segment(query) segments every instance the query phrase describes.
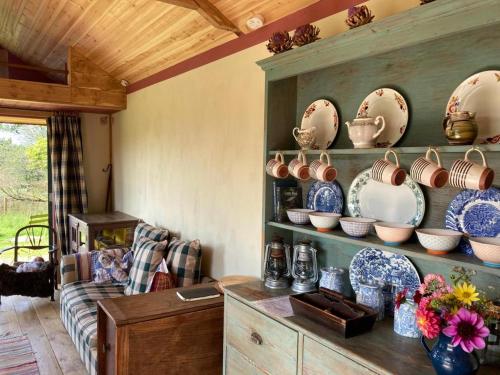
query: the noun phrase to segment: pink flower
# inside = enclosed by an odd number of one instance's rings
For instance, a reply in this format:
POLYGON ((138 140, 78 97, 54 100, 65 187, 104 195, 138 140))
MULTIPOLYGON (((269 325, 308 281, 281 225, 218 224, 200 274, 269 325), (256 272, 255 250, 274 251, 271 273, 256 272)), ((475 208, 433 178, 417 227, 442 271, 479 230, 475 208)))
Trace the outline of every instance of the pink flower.
POLYGON ((448 321, 449 326, 442 330, 445 335, 452 338, 451 344, 455 347, 460 345, 463 350, 468 353, 472 352, 475 349, 483 349, 485 346, 485 342, 484 338, 489 335, 489 329, 484 326, 484 320, 478 313, 462 308, 448 321))
POLYGON ((437 337, 440 331, 440 319, 436 313, 431 310, 423 309, 419 308, 416 312, 416 319, 417 325, 419 329, 426 338, 431 339, 437 337))
POLYGON ((424 278, 424 284, 429 284, 434 281, 435 281, 440 284, 445 284, 445 280, 443 276, 439 274, 427 274, 424 278))

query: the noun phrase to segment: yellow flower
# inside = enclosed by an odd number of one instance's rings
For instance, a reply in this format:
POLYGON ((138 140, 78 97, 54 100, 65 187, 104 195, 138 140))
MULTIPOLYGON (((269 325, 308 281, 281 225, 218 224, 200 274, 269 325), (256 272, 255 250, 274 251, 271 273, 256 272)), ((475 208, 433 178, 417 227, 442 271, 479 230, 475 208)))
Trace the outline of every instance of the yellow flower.
POLYGON ((476 287, 473 285, 465 282, 460 285, 457 285, 454 289, 454 294, 455 296, 458 300, 466 305, 471 305, 474 301, 478 301, 479 300, 478 296, 479 294, 480 293, 476 292, 476 287))

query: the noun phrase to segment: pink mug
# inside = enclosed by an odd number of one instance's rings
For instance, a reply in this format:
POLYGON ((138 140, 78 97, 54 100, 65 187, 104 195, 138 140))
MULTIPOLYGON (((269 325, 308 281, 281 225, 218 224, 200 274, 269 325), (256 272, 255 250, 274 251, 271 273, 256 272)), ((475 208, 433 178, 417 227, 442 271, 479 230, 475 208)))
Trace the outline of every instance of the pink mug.
POLYGON ((332 166, 331 161, 329 156, 326 152, 322 152, 319 159, 312 162, 309 167, 309 172, 312 178, 325 182, 331 182, 335 180, 337 176, 337 170, 332 166))
POLYGON ((266 173, 273 177, 283 179, 287 177, 288 177, 288 170, 287 166, 284 162, 284 157, 282 153, 278 152, 276 154, 274 159, 269 160, 266 166, 266 173))
POLYGON ((442 167, 441 161, 437 150, 433 148, 429 148, 426 153, 425 157, 420 157, 413 162, 410 171, 410 175, 413 179, 422 184, 434 188, 441 188, 447 183, 449 175, 448 171, 442 167), (431 152, 435 155, 437 163, 431 160, 431 152))
POLYGON ((309 173, 309 169, 306 158, 305 154, 301 151, 299 151, 298 156, 289 163, 288 168, 289 173, 293 176, 302 181, 306 181, 310 178, 309 173))
POLYGON ((406 171, 400 167, 400 163, 398 154, 393 149, 389 149, 385 154, 384 159, 379 159, 375 161, 372 167, 371 174, 372 179, 380 182, 390 184, 396 186, 400 186, 405 181, 406 177, 406 171), (390 153, 394 156, 396 163, 391 163, 388 159, 390 153))
POLYGON ((488 167, 485 156, 480 149, 473 147, 466 152, 463 160, 460 159, 455 161, 450 169, 449 180, 450 185, 454 187, 481 190, 485 190, 492 186, 494 175, 494 171, 488 167), (482 165, 477 164, 469 160, 468 155, 474 151, 478 152, 481 156, 482 160, 482 165))

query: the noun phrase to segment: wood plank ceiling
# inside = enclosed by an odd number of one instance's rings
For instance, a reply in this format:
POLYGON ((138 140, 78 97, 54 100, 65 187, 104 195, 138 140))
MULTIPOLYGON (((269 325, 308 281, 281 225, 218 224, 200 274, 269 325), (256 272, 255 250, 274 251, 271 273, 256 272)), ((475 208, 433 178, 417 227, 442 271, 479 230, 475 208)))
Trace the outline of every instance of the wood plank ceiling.
MULTIPOLYGON (((15 54, 26 62, 54 69, 65 69, 68 47, 75 46, 88 58, 117 79, 125 79, 132 83, 237 37, 233 32, 215 28, 198 11, 155 0, 0 0, 0 45, 15 54)), ((245 25, 247 19, 254 14, 262 14, 267 24, 318 1, 316 0, 209 0, 215 7, 244 33, 250 32, 245 25)))

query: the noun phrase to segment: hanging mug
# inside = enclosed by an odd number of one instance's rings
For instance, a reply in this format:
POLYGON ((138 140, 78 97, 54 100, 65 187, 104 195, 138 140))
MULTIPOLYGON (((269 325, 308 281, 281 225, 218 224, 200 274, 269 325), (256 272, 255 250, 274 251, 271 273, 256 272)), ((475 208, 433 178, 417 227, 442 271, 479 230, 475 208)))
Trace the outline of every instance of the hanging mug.
POLYGON ((288 168, 289 173, 298 179, 304 181, 308 180, 310 178, 309 173, 309 169, 306 158, 305 154, 301 151, 299 151, 298 156, 289 163, 288 168))
POLYGON ((481 190, 485 190, 492 186, 494 175, 494 171, 488 167, 484 153, 480 149, 473 147, 466 152, 464 160, 456 160, 450 169, 449 182, 453 187, 481 190), (482 166, 469 160, 468 155, 474 151, 478 152, 481 156, 482 160, 482 166))
POLYGON ((266 166, 266 172, 271 176, 282 179, 288 177, 288 170, 287 166, 284 162, 284 158, 283 154, 277 152, 274 159, 269 160, 266 166))
POLYGON ((332 166, 331 162, 330 157, 326 152, 322 152, 319 159, 312 162, 309 167, 309 173, 311 177, 320 181, 327 182, 331 182, 335 180, 337 176, 337 170, 332 166))
POLYGON ((442 167, 442 166, 439 154, 437 150, 433 148, 429 148, 426 153, 425 157, 420 157, 413 162, 410 171, 411 178, 424 185, 434 188, 441 188, 447 183, 449 175, 448 171, 442 167), (437 163, 431 160, 431 154, 435 155, 437 163))
POLYGON ((377 181, 396 186, 400 186, 405 181, 406 177, 406 171, 400 167, 400 163, 398 154, 394 150, 390 149, 385 153, 384 159, 379 159, 375 161, 372 167, 371 172, 371 178, 377 181), (391 153, 394 157, 396 162, 395 164, 389 161, 388 158, 391 153))

